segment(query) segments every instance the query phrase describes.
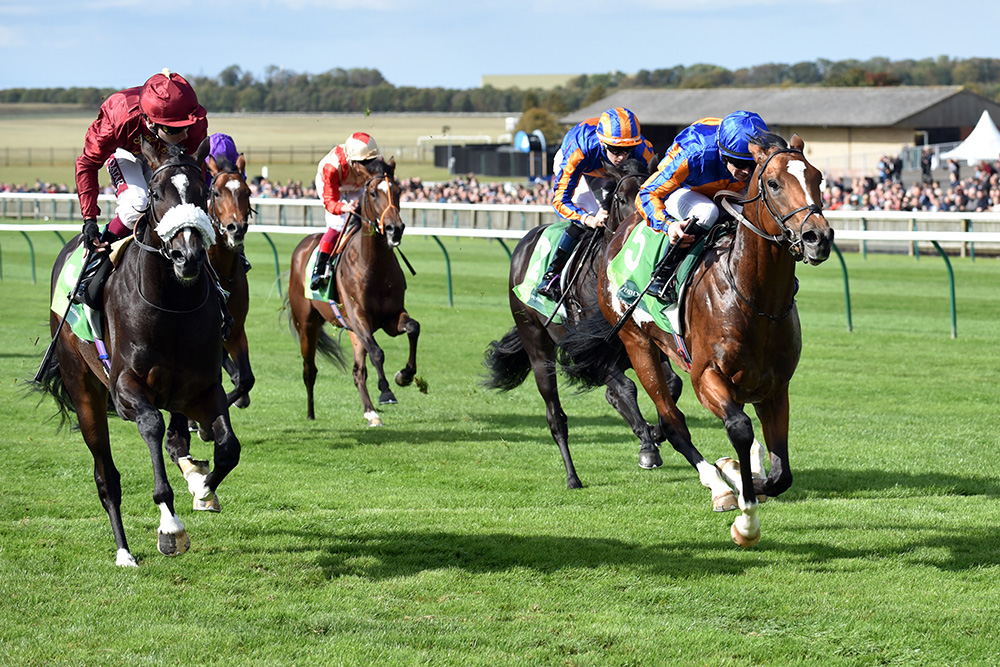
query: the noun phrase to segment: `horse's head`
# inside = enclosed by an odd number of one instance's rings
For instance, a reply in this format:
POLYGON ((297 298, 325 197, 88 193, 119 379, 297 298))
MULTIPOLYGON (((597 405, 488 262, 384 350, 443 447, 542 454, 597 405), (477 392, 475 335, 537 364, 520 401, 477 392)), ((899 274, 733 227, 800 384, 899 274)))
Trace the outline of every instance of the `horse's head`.
POLYGON ((208 169, 212 179, 208 211, 212 221, 216 226, 221 243, 236 252, 242 248, 249 224, 249 219, 252 212, 250 201, 251 192, 245 177, 245 158, 241 153, 234 165, 224 155, 208 157, 208 169))
POLYGON ((395 247, 400 244, 405 226, 400 216, 399 207, 401 187, 394 175, 396 165, 393 157, 387 162, 380 159, 372 162, 367 167, 371 176, 366 183, 361 194, 360 203, 356 213, 371 230, 382 235, 390 247, 395 247))
POLYGON ((215 241, 215 231, 207 214, 208 188, 202 172, 204 161, 209 149, 208 139, 204 141, 194 156, 187 155, 179 145, 168 146, 166 154, 160 153, 143 138, 141 144, 143 157, 152 171, 149 181, 149 207, 146 213, 148 225, 144 241, 173 263, 174 275, 183 283, 192 283, 197 279, 207 256, 206 250, 215 241))
POLYGON ((631 158, 626 160, 616 167, 609 163, 605 163, 605 170, 613 184, 606 194, 602 208, 609 212, 605 225, 609 233, 613 234, 622 222, 636 212, 636 197, 641 186, 647 178, 656 161, 655 157, 650 164, 631 158))
POLYGON ((755 172, 756 178, 749 183, 747 203, 757 202, 758 223, 777 240, 787 244, 794 258, 810 264, 819 264, 829 258, 835 233, 822 213, 820 186, 823 176, 803 155, 804 142, 797 134, 792 137, 790 146, 779 136, 767 133, 753 139, 750 144, 750 150, 757 164, 755 172), (767 208, 768 216, 759 215, 761 202, 767 208))

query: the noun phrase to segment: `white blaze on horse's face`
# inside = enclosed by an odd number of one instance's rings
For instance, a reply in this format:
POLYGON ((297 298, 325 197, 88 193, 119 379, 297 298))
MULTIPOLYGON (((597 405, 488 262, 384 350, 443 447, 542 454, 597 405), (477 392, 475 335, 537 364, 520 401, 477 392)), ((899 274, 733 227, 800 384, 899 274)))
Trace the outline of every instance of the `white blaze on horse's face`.
POLYGON ((240 189, 241 185, 240 181, 237 179, 232 179, 226 182, 226 188, 230 190, 235 197, 240 189))
POLYGON ((383 180, 378 184, 377 189, 381 191, 388 196, 390 196, 390 189, 389 184, 387 180, 383 180))
POLYGON ((806 184, 805 175, 807 169, 807 165, 804 160, 794 159, 790 159, 787 164, 787 172, 798 180, 805 195, 807 205, 817 205, 818 203, 813 200, 812 193, 806 184))
POLYGON ((171 177, 171 181, 178 193, 182 203, 187 203, 186 193, 189 183, 188 177, 182 173, 178 173, 171 177))

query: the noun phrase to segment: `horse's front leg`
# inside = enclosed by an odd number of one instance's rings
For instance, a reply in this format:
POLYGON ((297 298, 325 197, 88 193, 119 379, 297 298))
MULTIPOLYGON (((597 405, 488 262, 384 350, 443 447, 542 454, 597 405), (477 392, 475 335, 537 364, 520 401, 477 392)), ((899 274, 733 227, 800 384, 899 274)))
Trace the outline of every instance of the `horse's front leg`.
POLYGON ((119 379, 115 399, 121 413, 127 415, 135 421, 140 435, 146 443, 150 453, 154 477, 153 499, 161 514, 158 530, 158 548, 161 553, 168 556, 180 555, 187 551, 190 546, 190 541, 185 529, 174 510, 174 495, 167 477, 163 452, 165 429, 164 420, 159 410, 155 408, 142 392, 141 384, 130 376, 126 378, 124 373, 119 379))
POLYGON ((198 422, 210 427, 214 438, 213 466, 209 469, 208 461, 194 461, 189 458, 179 462, 194 498, 194 510, 220 511, 220 504, 216 491, 223 480, 238 465, 241 453, 241 446, 232 428, 225 393, 221 384, 217 384, 193 403, 198 406, 207 406, 196 413, 198 422))
POLYGON ((368 426, 381 426, 382 422, 371 400, 367 387, 367 371, 366 362, 368 351, 355 330, 351 330, 350 335, 353 353, 353 362, 352 375, 362 403, 364 416, 368 422, 368 426))
POLYGON ((637 377, 656 407, 659 419, 658 428, 660 433, 698 472, 700 483, 711 491, 713 510, 719 512, 737 509, 736 496, 717 467, 706 460, 694 445, 683 414, 677 407, 672 397, 671 386, 665 375, 660 348, 632 322, 622 328, 620 336, 625 345, 637 377))
POLYGON ((766 479, 756 481, 756 493, 770 496, 778 496, 792 485, 792 474, 789 461, 788 441, 789 423, 789 409, 788 390, 787 385, 772 396, 770 400, 755 405, 755 409, 760 420, 764 439, 770 458, 770 467, 766 479))
POLYGON ((737 454, 739 463, 739 482, 736 486, 739 493, 739 506, 741 513, 734 522, 731 528, 731 535, 734 541, 742 547, 753 547, 760 539, 760 528, 758 516, 759 501, 754 490, 753 469, 751 454, 754 437, 752 423, 741 405, 734 400, 730 383, 723 375, 713 368, 707 368, 694 384, 701 403, 723 421, 729 439, 737 454))
POLYGON ((420 331, 420 327, 419 322, 411 318, 405 310, 401 312, 396 328, 397 333, 401 331, 406 333, 409 344, 409 355, 405 367, 396 373, 394 380, 398 386, 407 386, 411 384, 416 374, 417 367, 416 360, 417 345, 420 331))
POLYGON ((170 420, 167 429, 165 442, 167 451, 171 459, 181 471, 193 497, 193 510, 202 510, 219 511, 218 501, 214 493, 206 487, 206 478, 210 470, 209 461, 205 460, 194 460, 190 454, 190 436, 189 423, 195 423, 200 433, 206 429, 193 420, 189 422, 187 416, 180 413, 171 413, 170 420))
POLYGON ((255 377, 250 366, 248 342, 244 331, 240 327, 241 330, 232 332, 225 345, 227 353, 223 360, 223 365, 233 382, 234 386, 233 390, 227 394, 227 404, 246 409, 250 404, 249 393, 255 383, 255 377))

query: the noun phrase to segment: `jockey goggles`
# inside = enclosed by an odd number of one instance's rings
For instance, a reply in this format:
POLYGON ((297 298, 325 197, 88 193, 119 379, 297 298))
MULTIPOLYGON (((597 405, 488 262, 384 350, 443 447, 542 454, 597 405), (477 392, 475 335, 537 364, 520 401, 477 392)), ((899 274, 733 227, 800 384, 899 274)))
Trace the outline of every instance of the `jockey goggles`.
POLYGON ((634 150, 635 146, 622 146, 604 145, 605 150, 613 154, 618 156, 625 155, 630 153, 634 150))

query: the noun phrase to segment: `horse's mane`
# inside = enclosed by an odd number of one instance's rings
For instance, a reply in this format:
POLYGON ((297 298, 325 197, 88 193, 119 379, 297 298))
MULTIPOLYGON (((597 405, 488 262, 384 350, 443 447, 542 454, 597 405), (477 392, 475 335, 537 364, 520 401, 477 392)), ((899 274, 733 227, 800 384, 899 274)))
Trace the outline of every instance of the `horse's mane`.
MULTIPOLYGON (((617 168, 609 163, 605 163, 605 169, 611 174, 613 179, 617 182, 626 177, 631 176, 647 176, 649 173, 649 165, 640 160, 634 158, 630 158, 622 162, 617 168)), ((612 197, 615 195, 615 188, 611 188, 606 191, 602 207, 606 210, 610 210, 612 197)))
POLYGON ((232 163, 226 154, 212 155, 215 160, 220 173, 235 173, 239 174, 240 172, 236 165, 232 163))
POLYGON ((780 148, 788 148, 787 142, 779 135, 769 132, 763 132, 750 138, 750 143, 766 150, 773 147, 780 148))

